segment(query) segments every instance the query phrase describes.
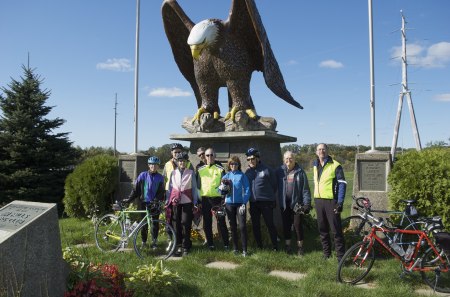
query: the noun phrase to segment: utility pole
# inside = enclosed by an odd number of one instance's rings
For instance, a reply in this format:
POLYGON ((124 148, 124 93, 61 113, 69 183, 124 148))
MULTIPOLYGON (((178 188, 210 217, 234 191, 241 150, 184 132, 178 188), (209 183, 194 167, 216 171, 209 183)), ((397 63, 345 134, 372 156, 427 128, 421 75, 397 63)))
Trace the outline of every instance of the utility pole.
POLYGON ((419 152, 421 149, 421 145, 419 133, 415 116, 415 114, 411 97, 411 93, 408 87, 407 72, 407 67, 406 38, 406 30, 405 26, 406 22, 402 11, 400 11, 402 19, 402 29, 401 27, 402 40, 402 91, 400 92, 398 106, 397 115, 392 144, 391 149, 392 160, 394 160, 396 151, 402 111, 403 100, 405 96, 408 103, 410 114, 410 118, 416 145, 416 148, 419 152))
POLYGON ((116 144, 117 122, 117 93, 115 93, 115 104, 114 111, 115 109, 114 116, 114 156, 116 156, 116 144))

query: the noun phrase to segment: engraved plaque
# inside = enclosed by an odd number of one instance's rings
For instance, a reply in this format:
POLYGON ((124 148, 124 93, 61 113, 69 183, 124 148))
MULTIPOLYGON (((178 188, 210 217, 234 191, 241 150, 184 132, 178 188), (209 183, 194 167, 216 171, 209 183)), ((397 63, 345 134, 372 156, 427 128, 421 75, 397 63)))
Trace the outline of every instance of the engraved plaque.
POLYGON ((360 191, 386 191, 386 162, 366 161, 361 161, 359 164, 359 169, 360 173, 359 178, 360 191))
POLYGON ((14 231, 25 225, 39 215, 45 212, 49 208, 37 206, 27 205, 10 204, 0 210, 0 229, 8 231, 14 231))
POLYGON ((216 158, 223 159, 228 159, 230 155, 229 150, 229 143, 215 143, 214 145, 214 149, 216 154, 216 158))
POLYGON ((121 173, 120 174, 120 182, 132 182, 134 178, 135 166, 135 160, 121 160, 121 164, 120 169, 121 173))

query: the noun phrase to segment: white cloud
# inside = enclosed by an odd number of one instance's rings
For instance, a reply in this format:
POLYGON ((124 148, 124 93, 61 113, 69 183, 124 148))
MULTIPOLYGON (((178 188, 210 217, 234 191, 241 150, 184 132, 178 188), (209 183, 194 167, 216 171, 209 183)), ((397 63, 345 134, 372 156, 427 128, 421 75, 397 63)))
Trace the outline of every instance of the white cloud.
POLYGON ((106 59, 108 60, 105 62, 98 63, 96 66, 97 69, 104 70, 108 70, 122 72, 128 72, 133 70, 132 66, 131 68, 130 60, 125 58, 114 58, 110 59, 106 59))
POLYGON ((290 65, 296 65, 299 63, 295 60, 289 60, 287 64, 290 65))
MULTIPOLYGON (((428 48, 417 43, 413 44, 407 44, 407 58, 408 62, 411 66, 429 68, 441 68, 446 66, 450 61, 450 42, 439 42, 428 47, 428 48)), ((402 53, 402 47, 398 46, 391 49, 391 57, 396 58, 401 57, 402 53)), ((400 63, 400 58, 396 60, 400 63)))
POLYGON ((434 100, 444 102, 450 102, 450 93, 445 93, 443 94, 439 94, 434 97, 434 100))
POLYGON ((319 67, 326 68, 331 68, 336 69, 344 67, 343 63, 333 60, 326 60, 321 62, 320 61, 319 67))
POLYGON ((184 91, 178 88, 174 87, 172 88, 160 88, 152 89, 149 93, 148 95, 154 97, 187 97, 193 95, 188 91, 184 91))

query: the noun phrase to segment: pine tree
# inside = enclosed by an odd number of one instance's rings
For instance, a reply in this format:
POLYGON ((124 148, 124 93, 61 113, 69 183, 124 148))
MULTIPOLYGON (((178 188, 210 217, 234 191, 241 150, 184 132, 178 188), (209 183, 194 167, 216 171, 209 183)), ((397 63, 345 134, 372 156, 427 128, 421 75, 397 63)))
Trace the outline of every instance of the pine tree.
POLYGON ((0 89, 4 94, 0 94, 0 108, 3 113, 0 117, 0 205, 16 200, 57 203, 61 206, 61 202, 64 195, 64 182, 66 177, 72 170, 78 154, 68 139, 68 133, 57 133, 53 131, 59 127, 66 121, 60 118, 52 119, 45 118, 54 107, 44 105, 51 92, 40 88, 42 81, 39 76, 34 74, 34 69, 23 66, 24 74, 20 81, 12 80, 8 87, 0 89))

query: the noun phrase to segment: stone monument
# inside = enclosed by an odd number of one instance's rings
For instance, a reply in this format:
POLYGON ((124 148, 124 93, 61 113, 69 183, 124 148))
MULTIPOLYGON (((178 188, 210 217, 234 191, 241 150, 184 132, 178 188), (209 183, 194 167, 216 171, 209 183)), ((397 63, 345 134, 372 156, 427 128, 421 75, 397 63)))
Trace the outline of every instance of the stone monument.
POLYGON ((392 168, 391 154, 388 152, 374 151, 370 151, 365 153, 360 153, 356 154, 353 189, 353 195, 357 197, 363 196, 369 198, 372 204, 372 209, 385 210, 389 208, 387 195, 389 190, 389 186, 387 180, 388 175, 392 168))
POLYGON ((62 297, 66 288, 66 278, 69 271, 66 263, 63 259, 56 204, 19 201, 14 201, 0 209, 0 296, 7 296, 22 296, 39 296, 62 297))
POLYGON ((119 155, 119 186, 114 198, 115 200, 119 201, 127 197, 130 193, 133 187, 133 183, 140 173, 144 171, 148 170, 148 156, 141 154, 135 154, 131 155, 119 155))

